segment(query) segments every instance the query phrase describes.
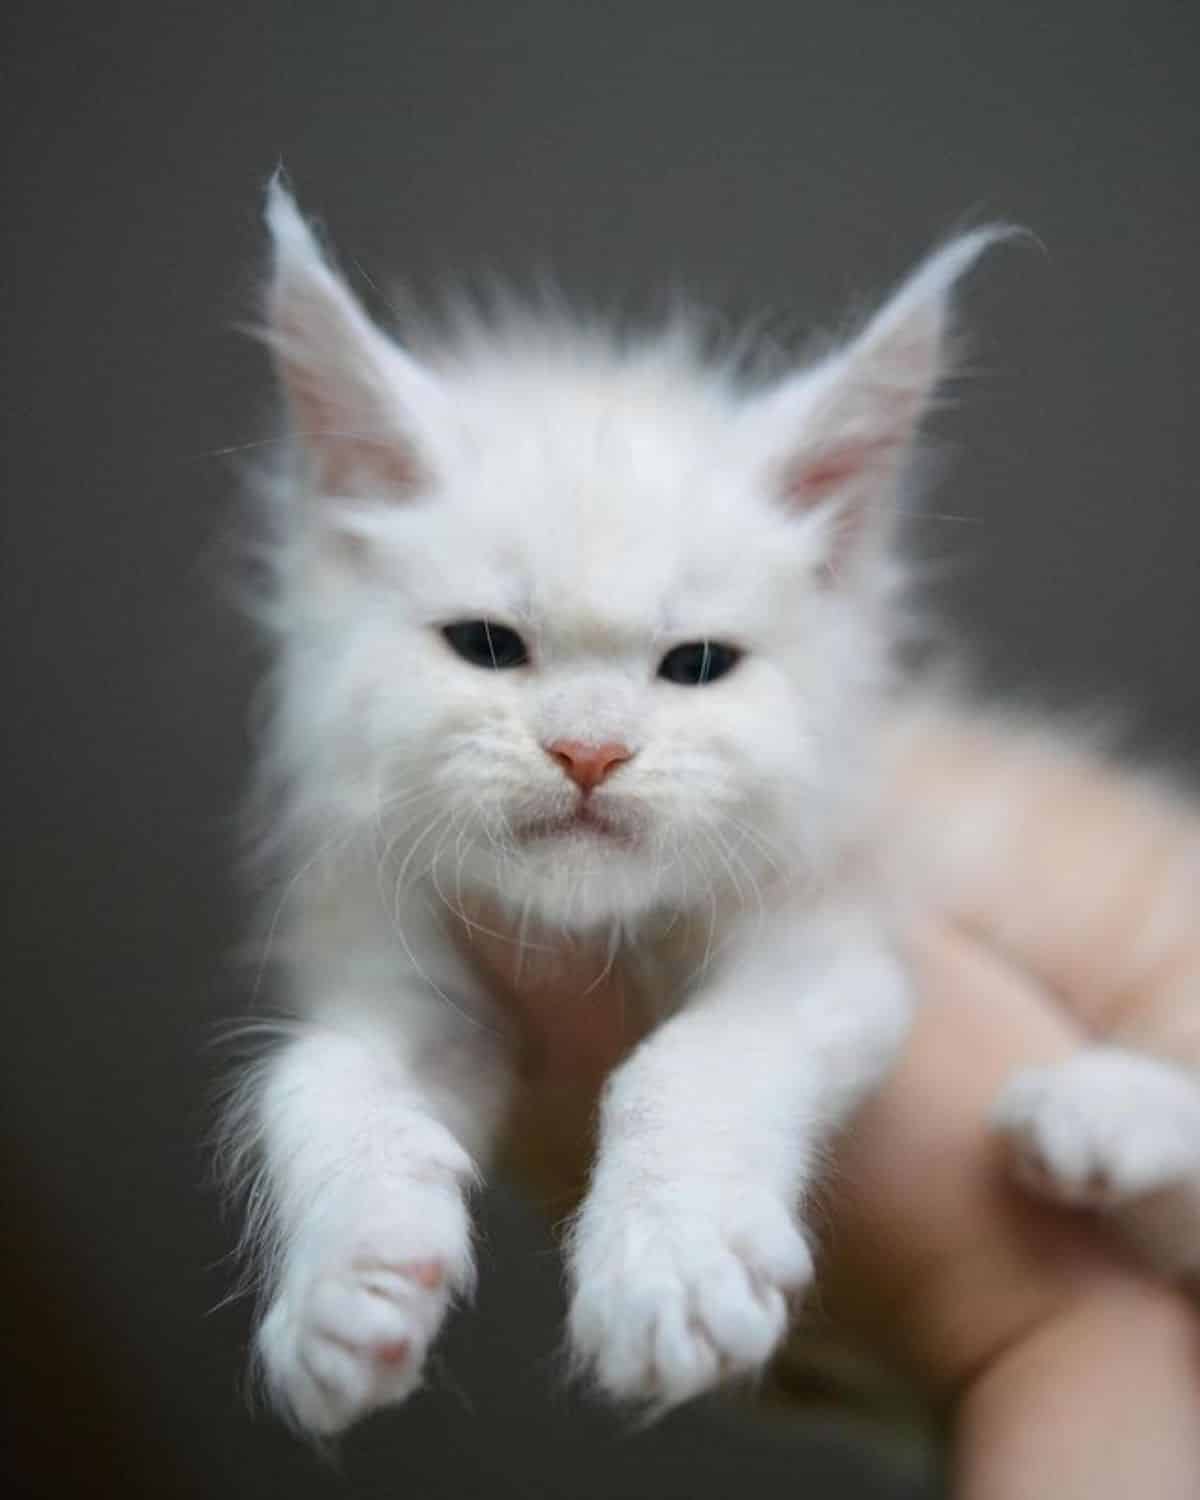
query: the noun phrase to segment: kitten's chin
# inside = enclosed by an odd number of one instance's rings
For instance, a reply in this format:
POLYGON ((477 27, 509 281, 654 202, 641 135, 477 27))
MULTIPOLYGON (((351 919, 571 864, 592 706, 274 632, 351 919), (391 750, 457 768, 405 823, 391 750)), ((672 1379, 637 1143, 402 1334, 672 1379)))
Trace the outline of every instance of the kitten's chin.
POLYGON ((589 819, 560 822, 551 820, 531 825, 515 851, 501 860, 490 860, 470 870, 471 883, 517 915, 529 914, 554 927, 583 930, 619 921, 632 921, 657 908, 680 901, 681 894, 667 869, 649 855, 643 840, 624 828, 603 829, 589 819))

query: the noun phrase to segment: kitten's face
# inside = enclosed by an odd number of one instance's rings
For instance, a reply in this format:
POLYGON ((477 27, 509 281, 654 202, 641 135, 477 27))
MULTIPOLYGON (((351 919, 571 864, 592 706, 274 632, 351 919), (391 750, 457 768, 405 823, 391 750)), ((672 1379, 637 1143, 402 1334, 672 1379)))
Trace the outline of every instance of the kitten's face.
MULTIPOLYGON (((374 832, 404 881, 425 881, 453 907, 473 887, 550 920, 583 927, 656 908, 700 907, 729 898, 749 903, 777 870, 802 868, 826 835, 885 647, 879 626, 884 528, 871 506, 888 487, 937 363, 927 344, 941 330, 902 326, 901 379, 864 380, 852 351, 767 393, 747 396, 666 341, 633 352, 561 335, 494 340, 419 367, 371 329, 322 261, 288 202, 272 202, 279 259, 272 317, 297 424, 308 435, 313 507, 292 532, 284 603, 294 622, 284 633, 288 733, 313 741, 290 749, 342 817, 374 832)), ((873 325, 877 365, 897 355, 895 329, 873 325)))
POLYGON ((484 403, 457 463, 444 462, 437 490, 374 522, 368 556, 342 586, 349 636, 344 660, 360 710, 347 763, 365 767, 386 829, 404 825, 414 876, 435 864, 444 892, 480 879, 549 916, 585 922, 655 904, 708 901, 716 884, 749 895, 776 862, 793 863, 797 795, 820 782, 822 738, 831 733, 829 671, 843 653, 844 613, 818 583, 816 558, 795 534, 795 523, 755 488, 761 477, 740 447, 737 423, 718 404, 676 413, 676 432, 633 411, 613 420, 619 383, 602 390, 570 385, 563 371, 549 399, 494 423, 484 403))

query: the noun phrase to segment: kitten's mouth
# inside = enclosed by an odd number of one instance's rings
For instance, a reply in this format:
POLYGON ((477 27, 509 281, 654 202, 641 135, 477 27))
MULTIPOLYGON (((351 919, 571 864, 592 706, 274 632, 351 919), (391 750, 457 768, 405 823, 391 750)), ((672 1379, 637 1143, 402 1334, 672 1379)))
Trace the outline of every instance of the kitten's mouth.
POLYGON ((585 837, 625 847, 631 846, 635 841, 634 832, 628 824, 595 809, 587 802, 583 802, 571 812, 557 816, 536 818, 521 825, 516 829, 517 837, 523 842, 535 842, 554 838, 585 837))

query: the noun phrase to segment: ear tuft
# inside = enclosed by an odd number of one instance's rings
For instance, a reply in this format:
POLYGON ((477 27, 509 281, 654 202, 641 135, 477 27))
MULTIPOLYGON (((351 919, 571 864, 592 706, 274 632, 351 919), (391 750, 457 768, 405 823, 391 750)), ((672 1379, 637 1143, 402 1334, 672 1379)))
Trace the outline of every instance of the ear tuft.
POLYGON ((268 185, 263 213, 272 246, 272 265, 267 297, 267 336, 287 398, 296 434, 308 454, 317 488, 325 495, 389 499, 413 491, 427 478, 417 442, 422 400, 428 400, 432 380, 374 326, 324 253, 278 171, 268 185))
POLYGON ((300 245, 316 250, 311 229, 303 218, 290 188, 284 168, 279 166, 268 181, 263 214, 277 257, 285 245, 300 245))
POLYGON ((754 403, 755 442, 768 448, 772 489, 785 504, 800 513, 829 511, 827 573, 833 577, 871 534, 873 519, 886 516, 886 504, 936 388, 947 372, 947 349, 953 289, 988 247, 1021 232, 1001 225, 981 228, 954 239, 920 265, 850 343, 812 368, 788 379, 754 403))

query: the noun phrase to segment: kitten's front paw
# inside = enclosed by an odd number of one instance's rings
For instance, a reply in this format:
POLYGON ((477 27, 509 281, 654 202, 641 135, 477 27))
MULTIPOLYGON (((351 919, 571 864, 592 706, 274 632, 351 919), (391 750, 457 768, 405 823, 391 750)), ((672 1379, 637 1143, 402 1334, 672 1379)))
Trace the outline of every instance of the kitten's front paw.
POLYGON ((1026 1186, 1057 1201, 1099 1208, 1112 1207, 1200 1172, 1200 1087, 1181 1071, 1152 1058, 1116 1049, 1092 1047, 1060 1064, 1024 1069, 1012 1078, 999 1098, 993 1122, 1009 1143, 1014 1172, 1026 1186))
POLYGON ((679 1186, 655 1199, 631 1193, 623 1206, 609 1196, 586 1203, 575 1228, 571 1266, 574 1289, 568 1329, 575 1359, 607 1395, 667 1409, 727 1379, 757 1373, 775 1349, 788 1326, 788 1299, 809 1284, 813 1270, 810 1250, 785 1205, 769 1192, 699 1189, 693 1192, 679 1186))
POLYGON ((363 1221, 325 1238, 321 1251, 295 1252, 258 1334, 258 1353, 268 1390, 278 1405, 299 1427, 320 1435, 335 1434, 374 1409, 402 1401, 419 1385, 424 1359, 454 1295, 470 1286, 473 1271, 468 1213, 459 1188, 421 1185, 415 1186, 363 1221))

